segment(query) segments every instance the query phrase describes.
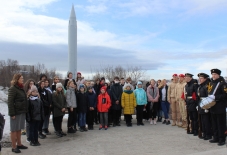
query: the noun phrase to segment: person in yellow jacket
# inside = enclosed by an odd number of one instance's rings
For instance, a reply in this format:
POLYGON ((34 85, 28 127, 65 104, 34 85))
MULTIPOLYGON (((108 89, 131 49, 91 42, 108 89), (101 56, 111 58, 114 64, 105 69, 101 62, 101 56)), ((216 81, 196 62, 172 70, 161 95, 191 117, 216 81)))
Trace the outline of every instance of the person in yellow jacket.
POLYGON ((176 85, 178 81, 178 76, 177 74, 173 74, 173 80, 170 84, 168 89, 168 93, 166 94, 168 94, 167 99, 170 104, 172 113, 172 117, 173 123, 172 121, 172 126, 177 126, 175 125, 181 124, 180 121, 181 118, 180 113, 179 105, 176 101, 175 90, 176 85))
POLYGON ((125 86, 125 90, 123 91, 121 99, 121 103, 124 113, 124 115, 126 122, 127 127, 131 127, 132 125, 131 119, 132 115, 133 113, 134 115, 134 111, 136 106, 136 100, 135 96, 133 92, 132 86, 130 84, 126 84, 125 86))
POLYGON ((187 128, 187 112, 185 107, 186 105, 184 98, 182 98, 184 91, 186 83, 185 80, 185 76, 184 74, 180 74, 179 77, 179 81, 176 85, 176 91, 175 89, 176 96, 175 94, 176 98, 176 101, 179 105, 180 112, 182 119, 182 124, 177 124, 180 126, 178 127, 187 128))

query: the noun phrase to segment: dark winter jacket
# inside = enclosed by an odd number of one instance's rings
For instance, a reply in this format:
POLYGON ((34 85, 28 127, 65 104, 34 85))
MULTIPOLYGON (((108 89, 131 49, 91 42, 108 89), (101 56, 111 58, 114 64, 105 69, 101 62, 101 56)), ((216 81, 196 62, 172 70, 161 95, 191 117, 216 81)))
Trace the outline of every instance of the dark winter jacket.
POLYGON ((39 121, 44 120, 44 110, 42 100, 37 97, 35 97, 31 96, 28 101, 28 113, 26 114, 26 118, 27 122, 34 121, 32 120, 39 121))
MULTIPOLYGON (((162 91, 163 87, 159 88, 159 95, 160 95, 159 100, 160 104, 163 100, 162 99, 163 94, 162 96, 162 91)), ((166 96, 165 101, 167 101, 168 91, 168 86, 167 85, 165 86, 166 92, 166 96)))
POLYGON ((26 113, 28 109, 27 96, 24 90, 18 86, 16 85, 15 85, 11 87, 10 88, 8 91, 8 115, 12 117, 13 116, 19 115, 20 114, 26 113))
POLYGON ((116 110, 121 110, 122 106, 121 108, 121 96, 123 92, 122 86, 118 83, 116 84, 114 84, 112 85, 110 91, 111 89, 110 93, 111 101, 112 104, 111 109, 116 110), (116 104, 117 99, 119 102, 119 104, 116 104))
POLYGON ((89 107, 89 103, 87 94, 86 93, 82 93, 81 92, 77 93, 77 97, 76 95, 77 101, 77 107, 78 113, 87 113, 89 107))
POLYGON ((48 102, 51 104, 49 105, 53 105, 52 98, 52 93, 53 93, 51 89, 50 88, 49 86, 48 88, 44 88, 47 90, 48 102))
POLYGON ((53 92, 56 91, 56 84, 53 83, 51 87, 51 88, 53 92))
POLYGON ((210 112, 214 114, 221 114, 226 113, 226 109, 227 95, 227 84, 224 79, 225 78, 221 77, 215 80, 211 80, 211 82, 209 86, 208 87, 208 94, 211 95, 212 95, 215 88, 219 81, 220 83, 218 89, 217 88, 215 95, 214 93, 216 104, 212 107, 210 108, 210 112))
POLYGON ((44 110, 45 117, 46 116, 50 114, 50 107, 51 103, 49 102, 48 91, 48 89, 47 91, 44 87, 44 89, 40 88, 38 88, 38 91, 40 95, 40 98, 43 104, 44 110))
POLYGON ((97 104, 97 97, 95 93, 93 91, 92 93, 88 92, 87 93, 88 98, 89 106, 90 107, 96 108, 97 104))
POLYGON ((52 95, 54 110, 54 117, 57 117, 62 116, 66 113, 64 112, 62 112, 63 107, 64 108, 67 108, 66 98, 65 98, 64 94, 60 93, 54 92, 52 95))
POLYGON ((192 79, 189 83, 188 81, 185 87, 185 90, 187 94, 186 95, 186 104, 189 112, 190 111, 197 111, 196 107, 198 106, 198 98, 197 94, 198 86, 197 80, 192 79), (191 96, 192 98, 193 94, 197 96, 196 99, 192 99, 191 96))
POLYGON ((94 86, 94 89, 96 93, 96 97, 97 96, 101 93, 100 92, 101 85, 96 83, 94 86))
MULTIPOLYGON (((210 83, 210 79, 207 79, 207 80, 203 82, 203 83, 199 85, 198 90, 197 94, 198 93, 199 100, 199 104, 200 102, 202 99, 203 98, 204 98, 208 96, 208 87, 210 83)), ((199 114, 208 114, 204 112, 206 111, 199 106, 201 105, 198 105, 198 108, 199 114)))

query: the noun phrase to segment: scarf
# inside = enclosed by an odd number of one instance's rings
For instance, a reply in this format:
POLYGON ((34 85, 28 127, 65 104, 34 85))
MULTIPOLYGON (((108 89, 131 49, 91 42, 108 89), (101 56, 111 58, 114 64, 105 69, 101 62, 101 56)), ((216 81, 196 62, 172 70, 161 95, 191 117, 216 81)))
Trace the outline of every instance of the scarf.
POLYGON ((38 96, 30 96, 29 98, 30 100, 34 100, 38 99, 38 96))
POLYGON ((18 86, 23 89, 24 85, 22 84, 17 83, 18 86))
POLYGON ((125 93, 130 94, 134 92, 131 90, 124 90, 125 93))
POLYGON ((51 87, 47 87, 44 89, 48 90, 51 94, 53 93, 51 89, 49 88, 51 87))

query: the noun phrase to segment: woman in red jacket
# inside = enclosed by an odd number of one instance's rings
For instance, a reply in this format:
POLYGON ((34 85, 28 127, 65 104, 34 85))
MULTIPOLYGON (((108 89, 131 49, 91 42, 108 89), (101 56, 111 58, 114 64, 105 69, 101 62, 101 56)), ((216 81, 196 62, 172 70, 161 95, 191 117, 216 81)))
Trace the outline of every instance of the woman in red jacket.
POLYGON ((98 111, 100 114, 100 126, 99 130, 103 129, 104 127, 106 131, 108 129, 107 124, 108 126, 108 111, 111 105, 111 102, 110 97, 107 93, 106 91, 106 87, 102 87, 100 90, 101 92, 99 96, 98 97, 98 102, 97 107, 98 111))

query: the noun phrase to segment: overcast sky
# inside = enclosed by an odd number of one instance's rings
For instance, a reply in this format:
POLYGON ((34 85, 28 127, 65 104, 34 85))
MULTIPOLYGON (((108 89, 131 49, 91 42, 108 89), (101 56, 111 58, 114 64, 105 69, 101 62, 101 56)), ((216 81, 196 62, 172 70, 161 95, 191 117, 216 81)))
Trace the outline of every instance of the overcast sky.
POLYGON ((73 2, 75 8, 78 26, 78 71, 82 72, 86 76, 100 66, 109 65, 119 65, 123 66, 132 65, 140 66, 147 71, 148 77, 157 79, 160 78, 165 78, 169 79, 173 73, 184 73, 189 72, 196 75, 200 72, 210 73, 210 68, 218 68, 223 71, 222 75, 226 76, 227 66, 227 0, 138 0, 85 0, 81 1, 49 0, 42 1, 38 0, 27 0, 5 1, 1 0, 0 11, 0 59, 5 60, 9 58, 18 60, 22 65, 33 65, 39 62, 43 63, 49 68, 56 68, 59 72, 66 73, 68 66, 68 49, 67 45, 68 21, 73 2))

